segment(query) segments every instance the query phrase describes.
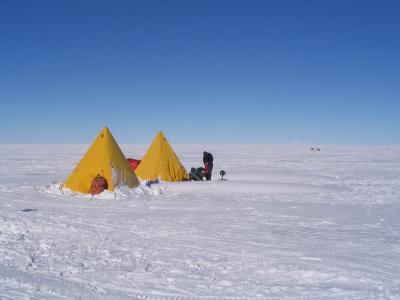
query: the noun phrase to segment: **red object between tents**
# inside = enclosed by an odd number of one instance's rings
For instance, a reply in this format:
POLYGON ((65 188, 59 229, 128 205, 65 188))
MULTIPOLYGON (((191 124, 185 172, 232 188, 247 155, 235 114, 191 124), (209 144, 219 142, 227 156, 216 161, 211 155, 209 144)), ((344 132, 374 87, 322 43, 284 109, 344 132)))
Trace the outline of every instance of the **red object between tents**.
POLYGON ((127 160, 129 164, 133 171, 135 171, 139 164, 140 164, 141 160, 134 159, 130 158, 127 159, 127 160))

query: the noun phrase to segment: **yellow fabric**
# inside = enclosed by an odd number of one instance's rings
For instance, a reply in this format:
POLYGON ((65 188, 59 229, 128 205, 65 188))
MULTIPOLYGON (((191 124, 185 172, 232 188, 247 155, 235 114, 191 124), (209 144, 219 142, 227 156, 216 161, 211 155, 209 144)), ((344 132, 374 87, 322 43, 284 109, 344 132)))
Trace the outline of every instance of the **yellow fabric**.
POLYGON ((156 136, 140 163, 135 172, 140 179, 145 180, 155 180, 159 179, 163 181, 181 181, 189 179, 188 173, 182 165, 169 143, 161 131, 156 136))
POLYGON ((98 136, 79 163, 72 172, 63 185, 77 192, 88 193, 93 179, 98 175, 103 176, 108 181, 108 189, 112 191, 115 187, 125 185, 129 187, 137 187, 139 183, 138 179, 130 167, 126 159, 112 135, 108 128, 103 128, 98 136))

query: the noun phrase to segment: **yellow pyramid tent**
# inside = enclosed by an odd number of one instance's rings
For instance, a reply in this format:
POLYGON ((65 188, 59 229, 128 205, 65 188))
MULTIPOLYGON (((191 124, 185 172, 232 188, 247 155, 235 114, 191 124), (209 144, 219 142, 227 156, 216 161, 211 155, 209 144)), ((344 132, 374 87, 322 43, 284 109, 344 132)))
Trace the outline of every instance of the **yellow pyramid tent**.
POLYGON ((72 172, 65 182, 63 187, 66 187, 77 192, 88 193, 93 179, 98 175, 104 177, 107 181, 109 190, 114 190, 115 187, 125 185, 129 187, 137 187, 139 183, 138 179, 130 167, 124 155, 107 127, 103 128, 98 136, 79 163, 72 172))
POLYGON ((181 181, 189 179, 189 175, 181 163, 167 140, 161 131, 156 136, 153 141, 136 170, 134 171, 141 180, 155 180, 159 179, 165 181, 181 181))

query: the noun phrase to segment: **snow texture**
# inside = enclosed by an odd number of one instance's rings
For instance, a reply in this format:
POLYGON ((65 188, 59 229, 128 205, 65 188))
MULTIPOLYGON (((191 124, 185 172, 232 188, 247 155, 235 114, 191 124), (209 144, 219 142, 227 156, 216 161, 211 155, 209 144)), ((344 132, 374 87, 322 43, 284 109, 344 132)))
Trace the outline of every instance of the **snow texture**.
MULTIPOLYGON (((175 150, 186 168, 201 166, 203 150, 212 152, 215 160, 213 180, 209 182, 194 182, 141 184, 137 189, 120 188, 114 192, 107 191, 95 197, 82 195, 62 188, 62 184, 87 149, 87 145, 0 145, 0 299, 376 299, 400 299, 400 146, 376 146, 372 147, 326 146, 317 152, 300 145, 274 146, 238 145, 176 146, 175 150), (220 180, 219 172, 226 170, 225 180, 220 180)), ((146 146, 122 146, 127 157, 141 158, 146 146)))

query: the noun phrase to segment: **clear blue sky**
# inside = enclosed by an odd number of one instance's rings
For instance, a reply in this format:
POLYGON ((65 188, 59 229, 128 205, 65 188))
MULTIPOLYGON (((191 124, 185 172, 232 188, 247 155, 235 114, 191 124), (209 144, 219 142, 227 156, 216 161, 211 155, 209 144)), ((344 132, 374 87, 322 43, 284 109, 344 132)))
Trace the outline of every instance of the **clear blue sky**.
POLYGON ((338 0, 242 0, 179 1, 47 0, 0 0, 0 90, 1 118, 0 143, 91 143, 103 126, 108 126, 120 144, 145 144, 151 141, 160 128, 173 143, 237 143, 400 144, 400 1, 338 0))

